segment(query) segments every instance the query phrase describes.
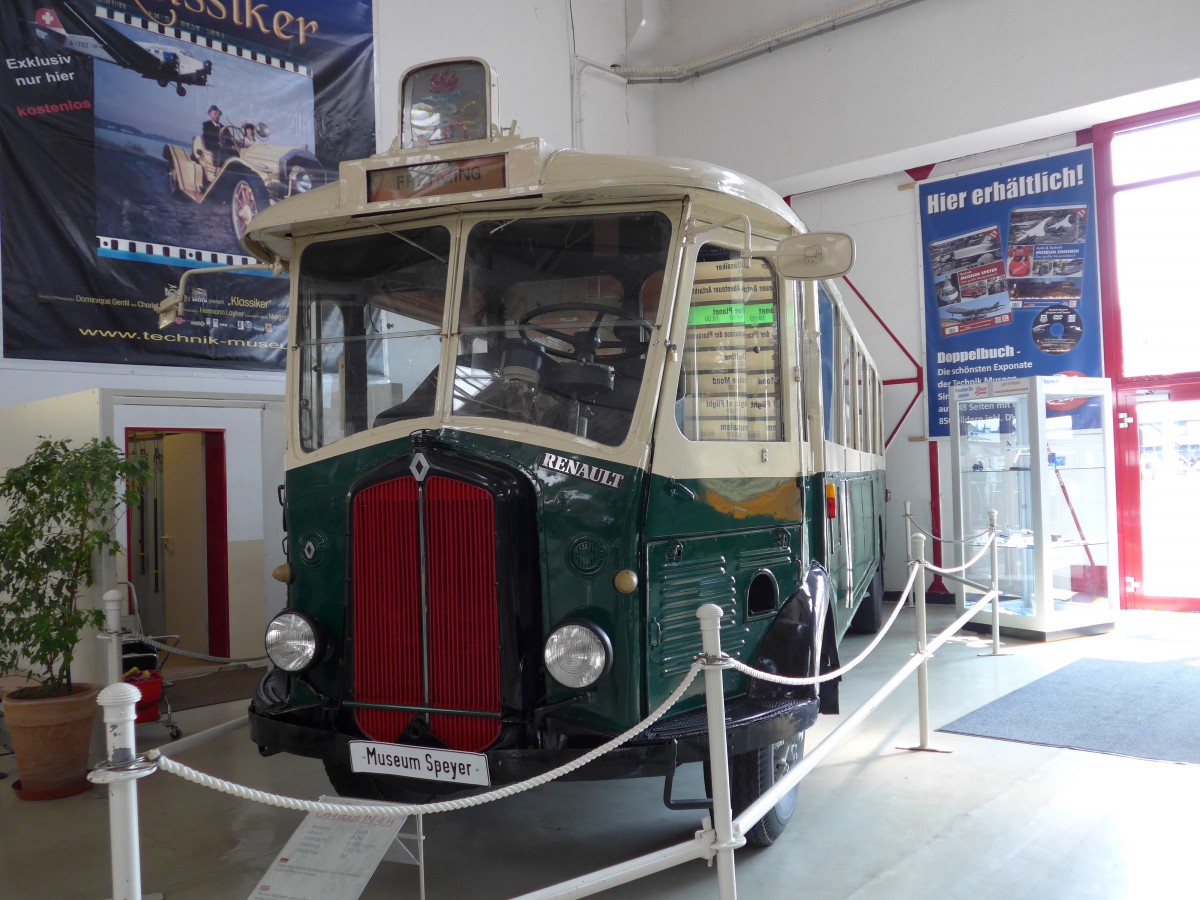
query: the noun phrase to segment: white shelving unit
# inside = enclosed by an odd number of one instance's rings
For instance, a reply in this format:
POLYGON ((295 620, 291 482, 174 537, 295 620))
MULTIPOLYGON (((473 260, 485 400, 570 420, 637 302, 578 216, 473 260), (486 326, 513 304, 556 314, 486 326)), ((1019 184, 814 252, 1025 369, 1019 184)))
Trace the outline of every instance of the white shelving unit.
MULTIPOLYGON (((1050 640, 1109 631, 1115 623, 1117 558, 1111 387, 1107 379, 1065 376, 1043 376, 956 386, 952 395, 951 424, 954 520, 957 537, 964 538, 986 531, 990 509, 998 512, 999 539, 1000 633, 1034 640, 1050 640)), ((967 579, 986 586, 991 578, 988 553, 965 573, 967 579)), ((960 611, 983 595, 984 590, 957 583, 954 594, 960 611)), ((982 537, 959 546, 959 565, 977 554, 982 537)), ((991 630, 991 612, 977 616, 968 628, 991 630)))

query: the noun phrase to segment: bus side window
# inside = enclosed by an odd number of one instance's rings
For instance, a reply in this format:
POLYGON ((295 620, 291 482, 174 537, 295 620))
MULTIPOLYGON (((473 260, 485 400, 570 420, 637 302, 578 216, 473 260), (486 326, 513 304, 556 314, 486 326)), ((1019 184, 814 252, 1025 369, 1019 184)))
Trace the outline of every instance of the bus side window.
POLYGON ((741 258, 740 251, 709 245, 701 248, 697 263, 683 353, 677 420, 684 437, 693 441, 778 441, 784 439, 780 410, 779 347, 779 303, 777 279, 765 260, 741 258))
POLYGON ((840 422, 840 435, 836 439, 838 443, 848 447, 854 447, 854 411, 855 393, 853 389, 853 356, 854 346, 849 328, 839 327, 839 362, 841 369, 838 404, 837 408, 840 422))
POLYGON ((834 402, 835 342, 835 306, 824 284, 818 282, 819 323, 820 333, 821 363, 822 416, 824 426, 824 438, 828 441, 834 441, 839 437, 834 434, 835 408, 834 402))

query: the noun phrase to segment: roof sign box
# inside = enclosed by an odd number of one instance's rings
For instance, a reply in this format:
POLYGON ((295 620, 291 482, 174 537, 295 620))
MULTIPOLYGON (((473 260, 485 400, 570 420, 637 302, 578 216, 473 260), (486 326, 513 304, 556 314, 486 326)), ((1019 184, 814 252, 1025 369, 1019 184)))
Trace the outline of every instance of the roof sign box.
POLYGON ((404 150, 489 138, 495 117, 496 88, 493 71, 484 60, 473 58, 439 60, 406 70, 400 82, 399 114, 401 146, 404 150))

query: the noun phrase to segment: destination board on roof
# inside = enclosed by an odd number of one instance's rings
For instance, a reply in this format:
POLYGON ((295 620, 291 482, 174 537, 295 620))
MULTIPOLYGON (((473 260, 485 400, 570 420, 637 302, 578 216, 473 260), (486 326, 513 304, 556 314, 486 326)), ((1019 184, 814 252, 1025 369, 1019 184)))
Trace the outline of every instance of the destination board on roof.
POLYGON ((506 154, 492 155, 377 169, 367 171, 367 202, 382 202, 461 193, 470 193, 507 187, 506 154))

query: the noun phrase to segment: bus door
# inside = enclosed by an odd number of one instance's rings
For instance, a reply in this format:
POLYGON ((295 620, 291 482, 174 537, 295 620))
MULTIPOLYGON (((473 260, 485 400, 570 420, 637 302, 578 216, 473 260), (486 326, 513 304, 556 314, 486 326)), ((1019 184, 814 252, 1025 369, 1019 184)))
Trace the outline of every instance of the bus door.
MULTIPOLYGON (((805 556, 801 533, 803 489, 796 476, 799 448, 794 379, 781 377, 795 367, 787 329, 794 327, 781 293, 786 284, 763 258, 742 259, 743 237, 726 228, 698 237, 682 267, 670 338, 673 347, 665 372, 656 425, 644 529, 647 596, 648 702, 652 706, 664 697, 701 647, 693 611, 704 602, 722 607, 722 646, 736 656, 747 643, 754 647, 782 600, 797 588, 799 563, 805 556)), ((741 679, 730 679, 730 688, 741 690, 741 679)))

